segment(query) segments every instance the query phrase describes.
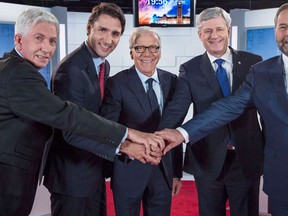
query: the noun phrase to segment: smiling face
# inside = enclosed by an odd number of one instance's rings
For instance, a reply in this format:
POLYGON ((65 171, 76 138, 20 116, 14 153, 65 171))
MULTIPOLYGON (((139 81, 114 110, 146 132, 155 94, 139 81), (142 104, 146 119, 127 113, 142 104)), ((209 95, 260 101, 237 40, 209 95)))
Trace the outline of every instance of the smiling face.
POLYGON ((114 18, 106 14, 101 14, 103 15, 100 15, 97 21, 95 21, 93 25, 89 25, 87 26, 88 38, 88 43, 89 45, 99 57, 103 59, 107 57, 117 46, 120 40, 122 27, 121 24, 120 20, 116 18, 114 18))
POLYGON ((208 53, 215 57, 219 58, 220 57, 227 51, 228 47, 228 43, 230 35, 230 28, 226 25, 225 20, 221 17, 216 17, 218 18, 214 18, 201 22, 201 27, 198 32, 198 35, 208 53))
POLYGON ((29 30, 25 35, 16 34, 14 40, 16 49, 25 59, 31 63, 36 67, 40 69, 44 67, 48 64, 54 53, 56 49, 57 37, 57 33, 55 25, 44 22, 40 22, 33 27, 30 32, 29 30))
MULTIPOLYGON (((131 50, 131 57, 134 61, 135 66, 140 72, 149 77, 151 77, 155 71, 158 62, 161 56, 161 49, 158 49, 156 53, 151 53, 147 47, 144 52, 142 53, 137 53, 133 47, 131 50)), ((148 47, 152 46, 156 47, 160 46, 160 42, 157 36, 152 32, 145 32, 147 33, 143 33, 140 37, 139 36, 135 42, 134 47, 139 47, 141 46, 148 47)))
POLYGON ((277 19, 277 23, 275 29, 275 36, 278 48, 279 48, 281 52, 287 56, 288 56, 288 9, 284 9, 286 10, 281 11, 277 19))

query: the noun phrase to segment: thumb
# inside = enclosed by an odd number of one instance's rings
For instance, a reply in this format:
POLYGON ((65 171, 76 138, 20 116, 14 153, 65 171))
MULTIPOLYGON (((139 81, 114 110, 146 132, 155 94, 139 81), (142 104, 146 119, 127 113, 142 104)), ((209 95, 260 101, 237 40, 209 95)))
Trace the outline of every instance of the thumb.
POLYGON ((168 145, 164 148, 163 155, 164 155, 172 149, 174 147, 170 144, 168 145))

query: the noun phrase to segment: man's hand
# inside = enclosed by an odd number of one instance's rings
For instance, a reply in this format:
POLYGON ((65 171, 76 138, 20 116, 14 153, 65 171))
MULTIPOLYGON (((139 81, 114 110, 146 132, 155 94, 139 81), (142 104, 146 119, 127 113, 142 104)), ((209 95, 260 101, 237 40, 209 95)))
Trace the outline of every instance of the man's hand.
POLYGON ((146 149, 144 145, 136 143, 132 143, 132 142, 126 140, 125 142, 121 144, 120 148, 120 152, 123 153, 124 153, 130 157, 131 158, 136 159, 145 164, 146 162, 150 163, 154 165, 158 165, 160 163, 162 154, 162 151, 158 149, 157 151, 150 152, 154 154, 148 155, 146 153, 146 149))
POLYGON ((181 179, 177 178, 173 178, 172 194, 172 196, 177 195, 178 195, 182 186, 181 179))
POLYGON ((181 133, 178 130, 174 129, 165 129, 161 131, 157 131, 153 134, 160 136, 164 139, 166 143, 166 147, 164 149, 163 153, 164 155, 173 148, 184 142, 185 140, 181 133))
POLYGON ((144 145, 146 150, 146 155, 150 155, 151 149, 160 149, 161 151, 163 150, 165 146, 165 142, 164 141, 161 137, 154 134, 146 133, 142 132, 129 128, 128 129, 128 135, 127 139, 132 142, 144 145))
POLYGON ((163 154, 163 149, 161 149, 158 147, 152 146, 151 144, 150 149, 150 155, 153 157, 158 158, 162 158, 163 154))

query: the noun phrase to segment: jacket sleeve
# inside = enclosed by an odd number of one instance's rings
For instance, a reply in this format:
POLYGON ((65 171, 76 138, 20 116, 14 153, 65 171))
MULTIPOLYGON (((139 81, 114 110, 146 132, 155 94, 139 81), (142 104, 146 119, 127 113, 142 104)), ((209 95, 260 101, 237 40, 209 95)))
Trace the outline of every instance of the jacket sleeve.
POLYGON ((21 64, 17 64, 12 70, 6 84, 6 90, 9 106, 13 113, 18 116, 29 121, 34 121, 77 134, 94 140, 113 147, 118 146, 126 132, 126 127, 107 120, 91 112, 90 112, 79 106, 67 101, 63 101, 48 90, 46 86, 46 82, 39 72, 29 64, 24 62, 21 64))
POLYGON ((181 127, 187 131, 189 135, 189 139, 191 144, 195 143, 212 132, 219 127, 235 119, 241 115, 244 111, 246 107, 252 102, 253 82, 253 74, 254 73, 250 72, 247 77, 246 81, 242 84, 236 94, 222 99, 213 103, 209 108, 202 113, 195 116, 184 124, 181 127))

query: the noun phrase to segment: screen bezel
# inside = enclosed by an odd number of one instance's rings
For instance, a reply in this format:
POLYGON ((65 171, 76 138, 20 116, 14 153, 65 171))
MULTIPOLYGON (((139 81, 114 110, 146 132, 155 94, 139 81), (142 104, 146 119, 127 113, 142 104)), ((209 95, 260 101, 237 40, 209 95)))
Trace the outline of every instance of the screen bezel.
POLYGON ((194 27, 195 23, 195 10, 196 0, 190 0, 190 23, 188 24, 179 24, 159 23, 155 23, 143 24, 139 23, 139 1, 141 0, 133 0, 133 13, 134 23, 134 27, 144 26, 157 27, 194 27))

